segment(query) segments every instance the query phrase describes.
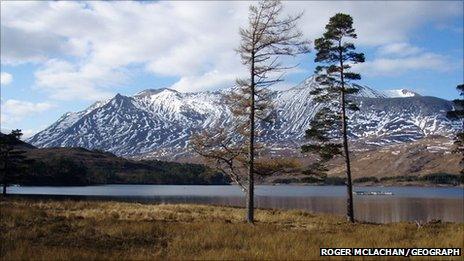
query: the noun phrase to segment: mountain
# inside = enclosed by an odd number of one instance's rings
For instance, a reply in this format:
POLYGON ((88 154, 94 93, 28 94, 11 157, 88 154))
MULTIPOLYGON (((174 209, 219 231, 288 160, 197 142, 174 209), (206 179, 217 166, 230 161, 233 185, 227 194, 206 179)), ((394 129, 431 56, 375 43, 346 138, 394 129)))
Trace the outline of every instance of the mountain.
MULTIPOLYGON (((210 92, 182 93, 169 89, 149 89, 130 97, 118 94, 111 99, 98 102, 83 111, 65 114, 56 122, 44 130, 29 138, 28 142, 38 147, 81 147, 109 151, 121 156, 128 156, 168 158, 178 157, 187 153, 188 140, 191 134, 206 129, 229 125, 232 116, 224 102, 224 95, 234 90, 228 89, 210 92)), ((445 112, 452 109, 452 102, 438 98, 422 96, 406 90, 394 91, 378 91, 362 85, 361 91, 354 98, 359 102, 360 111, 350 115, 351 121, 350 135, 353 140, 366 144, 381 145, 413 141, 432 135, 450 136, 455 130, 459 123, 449 121, 445 116, 445 112)), ((267 144, 273 154, 286 150, 297 151, 303 140, 304 132, 308 127, 313 116, 321 106, 312 99, 309 92, 318 85, 313 76, 298 85, 287 90, 273 92, 275 124, 259 124, 263 134, 260 139, 267 144)))

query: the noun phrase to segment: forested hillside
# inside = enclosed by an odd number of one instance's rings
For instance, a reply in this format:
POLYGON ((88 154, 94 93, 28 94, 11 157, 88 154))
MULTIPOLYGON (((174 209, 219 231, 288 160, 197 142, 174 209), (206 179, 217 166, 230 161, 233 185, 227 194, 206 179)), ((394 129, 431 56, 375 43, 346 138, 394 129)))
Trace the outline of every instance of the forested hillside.
MULTIPOLYGON (((95 150, 89 150, 82 148, 53 148, 39 149, 18 140, 14 145, 16 149, 24 152, 25 158, 21 167, 14 170, 10 183, 25 185, 74 185, 111 184, 229 184, 229 179, 219 173, 213 171, 204 165, 187 163, 180 163, 151 160, 136 161, 118 157, 111 153, 95 150)), ((0 138, 4 139, 6 135, 1 134, 0 138)))

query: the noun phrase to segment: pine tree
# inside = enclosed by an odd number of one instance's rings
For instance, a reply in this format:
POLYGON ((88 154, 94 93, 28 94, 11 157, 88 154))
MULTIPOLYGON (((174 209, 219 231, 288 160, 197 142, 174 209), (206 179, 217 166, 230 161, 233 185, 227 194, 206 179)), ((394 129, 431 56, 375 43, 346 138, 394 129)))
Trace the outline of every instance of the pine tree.
MULTIPOLYGON (((249 74, 247 78, 237 79, 238 90, 230 95, 227 99, 234 117, 234 123, 231 129, 225 129, 218 127, 216 133, 205 133, 193 137, 192 142, 195 151, 214 162, 218 169, 227 174, 247 192, 247 222, 254 223, 254 176, 258 173, 257 165, 261 165, 261 169, 268 169, 269 164, 256 164, 257 146, 257 120, 269 121, 269 113, 272 108, 272 99, 268 87, 282 80, 282 72, 290 67, 281 66, 279 56, 292 56, 309 52, 309 42, 302 38, 302 33, 296 28, 296 23, 302 15, 281 17, 282 5, 280 1, 273 0, 271 1, 261 1, 256 5, 251 5, 249 9, 248 27, 240 29, 241 43, 237 51, 241 58, 242 64, 246 66, 249 74)), ((272 167, 287 165, 278 163, 272 167)))
POLYGON ((0 169, 2 173, 1 178, 2 176, 3 192, 2 190, 3 195, 6 195, 6 187, 13 182, 14 182, 20 169, 25 158, 24 153, 26 151, 15 149, 14 145, 18 143, 18 141, 22 135, 22 131, 18 129, 12 131, 7 135, 3 135, 0 139, 0 169))
MULTIPOLYGON (((455 149, 452 151, 455 153, 461 154, 462 156, 460 163, 461 166, 464 166, 464 99, 456 99, 452 102, 456 105, 455 106, 454 110, 447 112, 447 116, 449 119, 456 120, 460 120, 461 122, 461 128, 460 132, 457 133, 455 139, 455 149)), ((459 84, 456 88, 460 93, 460 97, 464 97, 464 84, 459 84)), ((461 180, 463 180, 464 174, 464 167, 460 170, 461 176, 461 180)))
POLYGON ((352 187, 349 150, 348 141, 348 124, 347 111, 356 111, 358 108, 354 101, 349 99, 350 95, 357 93, 359 89, 358 85, 349 83, 352 81, 361 79, 361 75, 350 70, 353 64, 365 62, 364 54, 355 52, 355 45, 348 39, 355 39, 357 36, 353 27, 353 20, 351 16, 346 14, 339 13, 329 19, 325 32, 322 37, 315 40, 316 57, 314 62, 322 64, 315 68, 316 80, 319 84, 319 87, 314 89, 311 93, 316 101, 322 103, 322 107, 316 114, 311 123, 310 129, 306 130, 305 137, 311 142, 301 147, 304 153, 314 153, 319 155, 319 161, 311 165, 308 173, 312 174, 316 174, 327 171, 326 162, 338 155, 342 155, 345 159, 347 183, 347 216, 350 222, 354 222, 354 217, 352 187))

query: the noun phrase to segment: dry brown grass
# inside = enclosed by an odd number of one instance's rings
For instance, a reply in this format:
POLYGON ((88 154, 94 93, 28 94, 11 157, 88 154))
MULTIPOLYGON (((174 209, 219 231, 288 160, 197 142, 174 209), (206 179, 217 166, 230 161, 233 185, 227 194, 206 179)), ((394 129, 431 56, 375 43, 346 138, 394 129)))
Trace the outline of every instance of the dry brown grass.
POLYGON ((157 205, 117 202, 33 200, 7 198, 0 201, 0 260, 59 260, 68 259, 85 260, 120 259, 256 259, 319 259, 319 247, 464 247, 464 224, 443 223, 426 225, 419 229, 412 223, 399 223, 383 225, 373 224, 349 224, 342 217, 319 214, 315 215, 301 211, 257 210, 255 226, 243 223, 244 210, 239 208, 192 205, 157 205))

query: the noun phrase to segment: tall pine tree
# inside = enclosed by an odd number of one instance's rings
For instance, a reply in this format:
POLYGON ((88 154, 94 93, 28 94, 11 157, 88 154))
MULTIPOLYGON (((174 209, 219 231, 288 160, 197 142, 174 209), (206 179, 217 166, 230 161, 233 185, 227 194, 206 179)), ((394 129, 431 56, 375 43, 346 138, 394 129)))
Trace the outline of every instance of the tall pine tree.
POLYGON ((323 104, 321 109, 316 114, 312 121, 311 126, 306 132, 306 138, 311 142, 301 147, 303 152, 315 153, 319 155, 320 161, 312 165, 309 172, 314 174, 326 171, 325 163, 337 155, 342 155, 345 159, 347 183, 347 216, 350 222, 354 222, 354 217, 352 187, 349 151, 348 140, 348 124, 347 111, 352 110, 359 110, 354 102, 349 99, 349 95, 356 94, 359 90, 358 85, 349 83, 354 80, 359 80, 362 76, 349 70, 353 64, 365 62, 364 54, 355 52, 355 45, 348 40, 357 38, 353 24, 353 20, 351 16, 346 14, 339 13, 331 18, 325 28, 326 30, 322 37, 315 40, 316 57, 315 62, 322 64, 317 66, 315 71, 316 77, 319 87, 314 89, 311 93, 317 101, 323 104))
MULTIPOLYGON (((461 128, 460 132, 457 133, 455 139, 455 148, 453 152, 457 153, 462 155, 462 158, 460 162, 461 166, 464 166, 464 99, 455 99, 453 102, 455 106, 454 110, 450 111, 447 113, 447 117, 453 120, 460 120, 461 122, 461 128)), ((456 88, 460 93, 460 97, 464 97, 464 84, 459 84, 456 88)), ((463 180, 464 174, 464 168, 462 168, 460 174, 461 172, 461 180, 463 180)))
POLYGON ((9 135, 3 135, 0 138, 0 168, 3 188, 1 193, 6 196, 6 187, 13 182, 17 181, 17 174, 22 166, 22 164, 25 159, 24 155, 25 151, 15 148, 15 144, 18 144, 18 141, 23 134, 20 129, 11 131, 9 135))

